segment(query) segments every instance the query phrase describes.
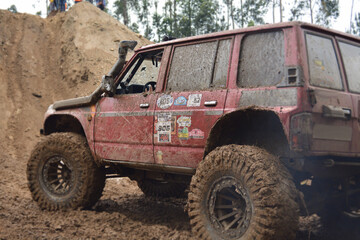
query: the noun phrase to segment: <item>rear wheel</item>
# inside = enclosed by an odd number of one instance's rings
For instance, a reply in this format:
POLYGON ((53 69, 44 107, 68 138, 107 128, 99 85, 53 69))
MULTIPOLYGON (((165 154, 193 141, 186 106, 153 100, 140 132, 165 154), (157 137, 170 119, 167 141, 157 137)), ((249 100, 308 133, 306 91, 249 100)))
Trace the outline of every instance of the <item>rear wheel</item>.
POLYGON ((190 222, 195 236, 201 239, 294 239, 298 226, 298 216, 297 191, 290 175, 287 170, 278 159, 262 149, 250 146, 229 145, 217 148, 210 153, 206 157, 199 165, 191 181, 188 201, 190 222))
POLYGON ((105 183, 105 173, 104 168, 97 166, 93 159, 85 138, 75 133, 54 133, 46 137, 36 145, 28 161, 27 170, 28 185, 34 199, 42 209, 53 210, 72 208, 72 209, 81 208, 89 208, 95 204, 101 196, 105 183))
POLYGON ((143 179, 137 181, 139 187, 146 196, 153 197, 184 197, 185 195, 185 190, 187 189, 188 185, 184 183, 171 182, 163 181, 148 179, 143 179))

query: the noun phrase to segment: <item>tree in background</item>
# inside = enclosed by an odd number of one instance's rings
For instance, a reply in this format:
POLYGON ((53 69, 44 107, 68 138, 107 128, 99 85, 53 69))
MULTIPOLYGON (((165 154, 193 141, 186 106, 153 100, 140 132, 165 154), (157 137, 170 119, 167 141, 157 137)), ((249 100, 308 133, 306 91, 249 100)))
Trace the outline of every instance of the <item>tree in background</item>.
POLYGON ((227 9, 226 24, 226 28, 229 29, 231 25, 233 29, 235 28, 235 24, 234 15, 235 9, 234 5, 233 0, 223 0, 224 4, 225 4, 227 9), (230 23, 230 17, 231 19, 231 24, 230 23))
POLYGON ((356 14, 355 15, 355 20, 356 21, 352 22, 351 27, 351 31, 350 31, 352 34, 360 36, 360 12, 356 14))
POLYGON ((150 25, 150 20, 149 18, 150 14, 149 9, 150 9, 152 5, 150 0, 141 0, 139 4, 138 11, 137 10, 138 17, 141 23, 145 28, 144 33, 144 37, 150 39, 153 37, 152 29, 150 25))
POLYGON ((17 9, 15 5, 11 5, 7 10, 14 13, 18 13, 17 9))
POLYGON ((242 0, 241 3, 240 7, 237 11, 236 18, 237 22, 241 27, 248 26, 253 26, 257 24, 263 24, 265 23, 264 19, 264 15, 268 12, 269 1, 263 0, 248 0, 244 1, 242 0))
POLYGON ((309 2, 306 0, 295 0, 293 7, 290 10, 290 16, 289 21, 294 21, 298 20, 303 16, 305 15, 304 10, 309 6, 309 2))
POLYGON ((129 26, 130 26, 131 20, 129 14, 130 10, 140 11, 139 10, 139 5, 137 0, 116 0, 113 5, 114 9, 115 8, 114 15, 116 19, 120 20, 120 16, 122 18, 124 25, 129 26))
POLYGON ((316 23, 325 26, 330 26, 331 24, 331 20, 333 19, 337 19, 339 15, 339 0, 322 0, 318 2, 319 6, 319 8, 318 12, 316 16, 316 23))
POLYGON ((160 42, 161 38, 161 25, 162 17, 158 12, 158 1, 156 0, 155 1, 154 3, 155 11, 152 17, 152 25, 155 30, 155 33, 157 37, 157 39, 155 39, 155 41, 160 42))
POLYGON ((329 27, 331 25, 331 21, 335 19, 339 16, 339 0, 295 0, 293 7, 290 10, 291 14, 290 21, 298 20, 302 18, 308 12, 310 15, 311 23, 314 23, 314 15, 317 24, 329 27))

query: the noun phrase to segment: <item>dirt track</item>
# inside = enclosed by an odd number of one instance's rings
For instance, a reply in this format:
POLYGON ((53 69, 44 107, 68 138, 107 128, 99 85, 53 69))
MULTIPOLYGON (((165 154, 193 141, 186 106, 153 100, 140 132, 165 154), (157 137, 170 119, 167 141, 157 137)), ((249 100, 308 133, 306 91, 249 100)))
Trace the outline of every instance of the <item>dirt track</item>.
MULTIPOLYGON (((135 34, 103 12, 87 3, 75 5, 69 12, 46 19, 24 14, 13 14, 7 11, 0 11, 0 110, 1 114, 0 123, 0 239, 171 239, 191 239, 189 220, 184 210, 186 199, 146 199, 135 183, 126 178, 107 180, 104 194, 93 210, 85 211, 53 212, 41 211, 31 197, 27 185, 25 170, 27 160, 31 150, 40 137, 39 131, 44 113, 49 104, 56 100, 86 95, 94 90, 99 83, 102 75, 108 71, 116 59, 118 42, 122 40, 138 40, 139 46, 149 44, 149 41, 135 34)), ((329 236, 325 237, 316 216, 301 220, 301 230, 298 234, 298 239, 307 239, 309 229, 315 230, 310 239, 329 239, 329 236)), ((347 233, 349 239, 356 239, 354 233, 346 229, 340 234, 347 233)), ((354 229, 348 223, 349 219, 340 219, 347 228, 354 229)), ((332 235, 337 239, 340 235, 332 235)), ((344 240, 345 235, 341 235, 344 240)))

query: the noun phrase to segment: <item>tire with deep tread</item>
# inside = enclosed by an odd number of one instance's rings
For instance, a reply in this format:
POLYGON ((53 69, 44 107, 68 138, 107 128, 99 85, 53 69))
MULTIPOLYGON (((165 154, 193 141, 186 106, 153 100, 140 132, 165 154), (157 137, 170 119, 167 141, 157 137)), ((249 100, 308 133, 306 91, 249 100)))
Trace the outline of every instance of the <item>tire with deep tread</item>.
POLYGON ((87 143, 86 138, 78 134, 72 133, 53 133, 45 138, 37 144, 32 152, 27 165, 27 173, 28 185, 33 199, 37 202, 41 209, 51 210, 78 209, 78 208, 85 209, 92 207, 98 200, 101 196, 105 183, 105 171, 103 167, 98 167, 94 161, 87 143), (58 157, 65 160, 72 166, 70 171, 71 173, 70 178, 71 184, 65 193, 61 194, 54 193, 48 186, 44 183, 45 175, 44 167, 49 159, 58 157))
POLYGON ((184 183, 170 182, 166 182, 149 179, 141 179, 143 180, 138 180, 137 183, 139 187, 146 196, 151 197, 174 197, 178 198, 185 197, 185 191, 188 187, 188 185, 184 183))
POLYGON ((188 212, 193 233, 198 239, 268 239, 285 240, 295 239, 298 227, 299 215, 299 209, 297 201, 298 193, 291 176, 286 168, 277 158, 260 148, 253 146, 228 145, 217 148, 208 154, 198 167, 190 185, 190 191, 188 197, 188 212), (236 229, 226 230, 224 228, 219 218, 217 223, 211 215, 210 206, 212 193, 217 185, 218 181, 223 178, 241 184, 239 188, 243 189, 245 198, 248 198, 250 204, 246 211, 249 215, 246 227, 242 221, 236 229), (230 237, 232 233, 236 237, 230 237))

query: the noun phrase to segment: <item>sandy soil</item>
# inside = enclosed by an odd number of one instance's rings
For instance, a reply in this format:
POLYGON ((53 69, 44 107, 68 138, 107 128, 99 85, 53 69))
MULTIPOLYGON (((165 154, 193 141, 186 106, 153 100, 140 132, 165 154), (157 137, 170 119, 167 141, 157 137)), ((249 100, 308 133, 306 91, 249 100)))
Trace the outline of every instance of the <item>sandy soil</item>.
MULTIPOLYGON (((185 211, 186 199, 164 199, 146 198, 135 183, 126 178, 107 180, 103 196, 92 210, 80 211, 54 212, 41 211, 32 199, 27 186, 25 168, 31 150, 40 137, 39 131, 41 127, 43 115, 49 104, 57 100, 86 95, 93 91, 99 83, 102 75, 108 71, 116 60, 118 43, 122 40, 135 40, 139 42, 138 47, 151 42, 134 33, 108 15, 88 3, 82 3, 76 5, 66 13, 61 13, 47 19, 25 14, 15 14, 0 10, 0 104, 0 183, 0 239, 191 239, 189 220, 185 211)), ((352 221, 349 225, 349 219, 339 219, 339 225, 335 227, 337 234, 330 234, 331 231, 323 229, 316 215, 301 219, 301 227, 298 233, 298 239, 330 239, 329 235, 336 239, 355 239, 358 235, 354 235, 352 221)))

